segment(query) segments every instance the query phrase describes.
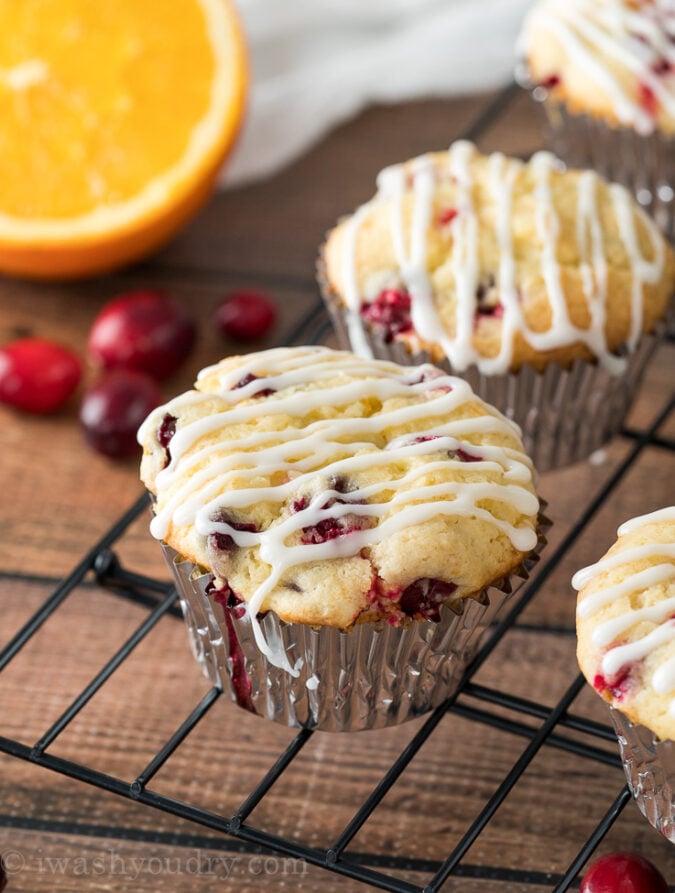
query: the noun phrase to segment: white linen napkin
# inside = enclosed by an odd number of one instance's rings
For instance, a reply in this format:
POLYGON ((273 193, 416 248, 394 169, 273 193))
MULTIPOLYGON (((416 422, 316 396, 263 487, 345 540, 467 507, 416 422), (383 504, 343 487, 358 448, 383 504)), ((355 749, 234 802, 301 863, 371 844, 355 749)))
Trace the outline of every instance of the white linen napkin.
POLYGON ((372 103, 394 103, 415 98, 467 94, 496 88, 512 77, 515 44, 521 20, 531 0, 237 0, 250 48, 252 79, 248 113, 239 142, 221 177, 221 185, 236 185, 272 174, 299 156, 333 126, 372 103))

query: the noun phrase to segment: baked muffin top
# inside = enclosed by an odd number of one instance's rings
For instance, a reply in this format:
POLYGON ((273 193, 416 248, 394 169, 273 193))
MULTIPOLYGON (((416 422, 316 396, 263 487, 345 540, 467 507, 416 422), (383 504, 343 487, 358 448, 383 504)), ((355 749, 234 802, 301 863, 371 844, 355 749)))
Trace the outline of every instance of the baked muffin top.
POLYGON ((578 660, 585 677, 600 695, 634 722, 646 726, 662 739, 675 740, 675 507, 669 507, 628 521, 619 528, 617 541, 599 562, 578 572, 573 579, 573 586, 579 590, 577 613, 578 660))
POLYGON ((529 80, 548 89, 553 100, 561 100, 574 114, 586 113, 605 121, 611 126, 631 128, 644 135, 657 131, 667 135, 675 134, 675 8, 671 0, 539 0, 526 18, 520 40, 519 54, 525 60, 529 80))
POLYGON ((323 251, 324 293, 348 312, 352 348, 367 356, 369 347, 362 330, 378 333, 387 341, 402 340, 413 353, 425 349, 436 363, 446 357, 452 369, 460 372, 475 364, 484 374, 500 374, 530 363, 540 370, 551 361, 567 365, 577 358, 597 360, 615 374, 625 368, 624 354, 663 316, 675 285, 674 255, 659 231, 621 185, 607 183, 592 171, 566 171, 553 155, 540 151, 527 163, 498 154, 482 155, 469 142, 459 141, 447 151, 425 155, 381 171, 376 195, 330 233, 323 251))
POLYGON ((513 571, 536 545, 538 507, 529 458, 524 454, 517 427, 474 395, 468 384, 431 366, 400 366, 319 347, 277 349, 228 358, 200 373, 195 388, 153 411, 138 432, 144 451, 140 475, 155 499, 151 532, 230 589, 234 599, 246 602, 255 625, 258 611, 274 610, 283 620, 345 629, 364 620, 385 619, 394 626, 415 619, 437 620, 441 603, 458 603, 513 571))

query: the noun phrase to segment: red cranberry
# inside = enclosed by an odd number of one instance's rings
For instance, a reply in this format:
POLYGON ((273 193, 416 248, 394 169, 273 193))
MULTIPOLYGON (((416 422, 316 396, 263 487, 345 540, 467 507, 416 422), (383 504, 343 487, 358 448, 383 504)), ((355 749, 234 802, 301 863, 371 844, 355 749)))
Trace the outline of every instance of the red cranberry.
POLYGON ((456 450, 451 452, 450 455, 451 458, 456 458, 463 462, 469 463, 474 462, 478 462, 482 461, 482 457, 479 455, 469 453, 461 448, 457 448, 456 450))
MULTIPOLYGON (((305 544, 320 544, 371 526, 371 520, 351 512, 338 518, 328 517, 321 520, 315 525, 302 528, 301 542, 305 544)), ((341 476, 333 476, 329 483, 330 488, 338 493, 347 493, 354 488, 349 480, 341 476)), ((338 504, 344 505, 348 502, 340 498, 330 496, 320 508, 326 509, 338 504)), ((292 507, 293 512, 301 511, 307 507, 307 501, 306 497, 301 497, 293 502, 292 507)), ((355 500, 353 504, 363 504, 363 500, 355 500)))
POLYGON ((596 674, 593 680, 593 686, 599 694, 609 693, 615 700, 620 701, 624 698, 631 686, 631 680, 630 667, 621 670, 618 674, 611 678, 607 677, 600 673, 596 674))
POLYGON ((230 610, 236 619, 240 619, 246 615, 246 605, 243 599, 231 589, 226 582, 221 588, 216 588, 215 584, 212 580, 206 587, 206 592, 225 610, 230 610))
POLYGON ((639 86, 639 97, 640 103, 644 110, 652 117, 656 117, 659 107, 659 103, 653 90, 647 83, 641 83, 639 86))
POLYGON ((416 444, 419 443, 429 442, 435 440, 440 439, 441 435, 430 434, 428 435, 423 435, 417 436, 413 439, 412 443, 416 444))
POLYGON ((538 85, 548 90, 552 90, 561 83, 561 79, 560 75, 554 73, 550 75, 540 82, 538 85))
MULTIPOLYGON (((265 379, 252 373, 249 373, 235 384, 233 389, 237 389, 245 387, 255 381, 262 381, 265 379)), ((261 387, 260 389, 255 391, 252 396, 257 397, 265 397, 275 393, 275 389, 268 387, 261 387)))
POLYGON ((665 58, 659 58, 652 66, 652 71, 656 74, 662 76, 669 74, 671 72, 673 67, 669 60, 665 58))
POLYGON ((407 292, 397 289, 385 289, 378 296, 374 302, 363 305, 361 314, 365 320, 383 333, 385 342, 389 343, 399 334, 410 331, 412 327, 411 314, 411 297, 407 292))
POLYGON ((259 292, 240 291, 232 294, 220 304, 216 312, 216 323, 222 333, 237 340, 246 341, 262 338, 269 330, 275 322, 277 313, 276 308, 270 298, 259 292))
POLYGON ((68 400, 75 390, 81 378, 82 368, 80 361, 73 352, 50 341, 39 338, 22 338, 0 349, 0 401, 24 411, 34 413, 48 413, 58 409, 68 400))
POLYGON ((80 419, 87 440, 92 447, 105 455, 116 458, 129 456, 137 452, 139 448, 136 439, 137 430, 146 417, 161 401, 161 395, 155 382, 143 373, 126 370, 113 370, 102 377, 84 396, 80 411, 80 419))
POLYGON ((422 578, 415 581, 403 590, 400 598, 399 607, 408 616, 413 617, 420 614, 430 621, 440 621, 440 605, 453 594, 458 587, 454 584, 436 579, 422 578))
MULTIPOLYGON (((233 537, 226 533, 220 532, 209 533, 208 543, 211 548, 222 552, 229 552, 238 547, 233 537)), ((234 530, 254 533, 259 531, 255 524, 248 522, 239 522, 232 519, 224 511, 220 511, 213 517, 213 521, 217 523, 224 523, 234 530)))
POLYGON ((157 433, 157 437, 159 444, 165 448, 168 452, 169 445, 176 431, 176 417, 168 413, 166 413, 163 418, 157 433))
POLYGON ((174 373, 191 351, 196 337, 196 330, 194 322, 186 311, 162 292, 149 290, 129 292, 120 296, 108 303, 94 321, 89 337, 88 346, 90 354, 107 369, 125 369, 144 372, 160 381, 174 373))
POLYGON ((669 888, 664 878, 653 864, 639 855, 619 852, 602 856, 593 863, 583 878, 579 893, 668 893, 669 888))
POLYGON ((170 443, 176 431, 176 417, 166 412, 163 418, 157 433, 157 439, 159 443, 165 450, 166 454, 165 467, 169 465, 171 460, 170 443))
POLYGON ((222 607, 226 626, 231 672, 231 681, 237 703, 244 709, 255 712, 251 697, 252 686, 246 670, 246 658, 237 637, 232 615, 238 620, 245 612, 245 608, 241 607, 242 600, 229 587, 226 583, 218 590, 212 580, 207 586, 206 591, 222 607))
POLYGON ((328 517, 320 521, 314 526, 303 528, 301 540, 303 544, 320 544, 347 534, 359 528, 346 526, 342 520, 328 517))
POLYGON ((458 210, 453 207, 449 208, 446 208, 441 211, 438 216, 438 222, 441 226, 450 224, 458 215, 458 210))

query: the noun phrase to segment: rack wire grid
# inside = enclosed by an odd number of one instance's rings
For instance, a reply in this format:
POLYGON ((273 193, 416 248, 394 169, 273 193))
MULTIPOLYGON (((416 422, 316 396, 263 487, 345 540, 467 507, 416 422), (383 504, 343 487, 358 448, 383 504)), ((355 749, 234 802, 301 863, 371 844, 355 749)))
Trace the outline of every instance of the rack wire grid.
MULTIPOLYGON (((675 396, 670 397, 647 429, 622 431, 621 436, 631 444, 628 452, 596 495, 584 506, 577 521, 550 555, 546 550, 536 573, 526 584, 515 606, 501 619, 465 673, 457 694, 432 712, 361 804, 355 804, 353 816, 330 846, 320 850, 258 828, 249 822, 249 817, 314 734, 332 735, 300 729, 260 782, 231 816, 223 817, 196 804, 167 797, 151 788, 152 780, 223 694, 218 687, 211 688, 135 778, 120 778, 50 753, 51 746, 165 614, 183 620, 173 584, 137 573, 123 566, 113 548, 136 518, 148 508, 148 496, 142 495, 90 550, 0 652, 1 673, 78 586, 90 575, 114 597, 129 598, 148 609, 144 620, 42 736, 32 746, 0 735, 0 752, 186 820, 237 839, 238 851, 273 854, 299 859, 370 886, 398 893, 436 893, 451 876, 501 881, 506 892, 513 883, 540 885, 553 882, 552 893, 564 893, 578 881, 579 872, 631 800, 616 749, 597 746, 617 739, 611 727, 572 713, 575 700, 586 683, 579 674, 554 706, 525 699, 473 681, 478 672, 587 527, 648 446, 673 452, 675 441, 658 434, 675 410, 675 396), (526 746, 445 859, 433 864, 380 854, 369 857, 349 852, 350 843, 448 712, 479 726, 486 724, 527 741, 526 746), (601 820, 579 846, 564 875, 552 876, 545 871, 527 873, 463 864, 466 855, 542 748, 561 749, 586 760, 617 767, 617 786, 601 820), (426 870, 430 875, 422 887, 394 874, 404 860, 407 870, 426 870)), ((318 300, 285 343, 318 343, 326 339, 331 327, 318 300)), ((509 86, 464 136, 475 139, 512 101, 514 88, 509 86)), ((218 836, 201 839, 210 848, 218 848, 218 836)), ((184 844, 194 846, 195 836, 184 844)))

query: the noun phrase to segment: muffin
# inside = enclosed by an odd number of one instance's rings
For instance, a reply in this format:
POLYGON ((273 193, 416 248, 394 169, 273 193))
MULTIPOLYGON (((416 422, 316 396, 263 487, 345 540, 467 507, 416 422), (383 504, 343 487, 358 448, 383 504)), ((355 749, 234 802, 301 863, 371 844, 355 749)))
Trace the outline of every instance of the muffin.
POLYGON ((463 140, 444 152, 429 154, 381 171, 374 197, 330 231, 318 262, 322 291, 339 334, 357 353, 404 362, 432 361, 452 373, 466 377, 478 394, 520 424, 526 449, 540 471, 577 461, 605 443, 622 425, 655 340, 649 335, 661 326, 672 295, 675 276, 673 253, 658 230, 620 185, 609 184, 590 171, 565 171, 553 155, 540 151, 527 163, 498 154, 484 155, 463 140))
POLYGON ((518 78, 545 110, 553 149, 571 165, 594 168, 609 178, 624 183, 650 211, 671 238, 675 232, 675 9, 669 0, 539 0, 526 17, 520 38, 518 78))
POLYGON ((649 821, 671 841, 675 843, 675 507, 669 507, 628 521, 619 528, 617 541, 599 562, 578 572, 571 583, 579 592, 577 612, 578 658, 581 669, 589 683, 610 704, 628 782, 638 805, 649 821))
POLYGON ((318 346, 277 349, 228 358, 200 373, 194 388, 151 413, 138 433, 144 452, 140 474, 153 499, 152 535, 162 541, 177 582, 196 653, 209 677, 223 686, 242 707, 286 724, 333 729, 371 728, 402 721, 431 709, 452 693, 484 630, 513 588, 511 576, 524 576, 542 543, 531 463, 523 450, 516 426, 477 398, 466 383, 431 366, 404 367, 318 346))

